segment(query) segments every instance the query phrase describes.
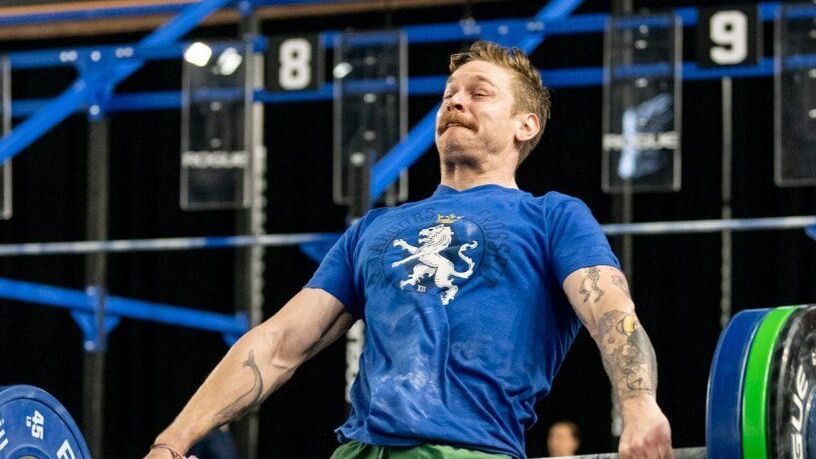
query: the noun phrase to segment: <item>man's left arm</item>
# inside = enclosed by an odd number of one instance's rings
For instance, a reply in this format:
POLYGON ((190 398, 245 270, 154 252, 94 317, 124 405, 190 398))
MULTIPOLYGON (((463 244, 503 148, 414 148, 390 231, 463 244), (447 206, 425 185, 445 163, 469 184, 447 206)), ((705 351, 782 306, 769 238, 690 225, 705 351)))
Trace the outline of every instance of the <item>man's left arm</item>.
POLYGON ((657 364, 654 350, 648 336, 638 320, 625 276, 619 269, 609 266, 593 266, 577 270, 569 275, 564 281, 563 287, 576 313, 599 347, 604 367, 620 402, 623 425, 619 451, 623 459, 638 458, 672 458, 671 433, 668 421, 656 403, 657 364))

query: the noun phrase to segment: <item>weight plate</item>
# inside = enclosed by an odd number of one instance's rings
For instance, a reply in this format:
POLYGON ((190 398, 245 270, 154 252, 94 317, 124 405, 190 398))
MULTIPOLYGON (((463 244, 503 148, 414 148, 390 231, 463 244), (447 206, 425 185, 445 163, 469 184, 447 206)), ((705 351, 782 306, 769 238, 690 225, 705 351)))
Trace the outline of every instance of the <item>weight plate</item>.
POLYGON ((766 437, 767 427, 767 398, 773 350, 780 333, 790 315, 798 309, 793 306, 775 308, 767 314, 760 325, 752 342, 745 374, 742 409, 743 458, 748 459, 768 459, 768 453, 766 437))
POLYGON ((721 335, 714 354, 709 377, 706 413, 706 441, 709 459, 730 459, 742 457, 741 413, 743 384, 745 369, 752 340, 759 325, 770 309, 742 310, 732 318, 721 335))
POLYGON ((816 305, 803 306, 789 318, 774 348, 774 359, 771 370, 771 382, 768 395, 768 427, 767 436, 771 457, 816 459, 816 412, 812 405, 816 384, 816 305))
POLYGON ((31 457, 39 459, 91 459, 90 454, 78 427, 63 406, 52 396, 43 390, 32 386, 22 385, 0 387, 0 459, 16 459, 24 457, 31 457))

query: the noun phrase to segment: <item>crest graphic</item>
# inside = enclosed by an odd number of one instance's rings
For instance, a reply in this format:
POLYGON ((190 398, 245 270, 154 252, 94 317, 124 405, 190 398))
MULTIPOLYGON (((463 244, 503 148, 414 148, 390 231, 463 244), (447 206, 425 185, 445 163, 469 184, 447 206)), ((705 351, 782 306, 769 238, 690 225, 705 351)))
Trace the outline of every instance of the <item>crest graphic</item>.
POLYGON ((454 233, 450 225, 461 219, 462 217, 451 214, 446 216, 437 215, 437 224, 419 231, 418 242, 419 246, 414 246, 401 239, 394 240, 393 245, 407 251, 410 255, 391 264, 392 269, 409 262, 418 261, 408 278, 400 281, 400 288, 403 289, 407 286, 416 286, 418 291, 425 292, 425 286, 421 284, 425 277, 432 277, 435 286, 443 291, 441 298, 443 305, 448 305, 455 297, 459 289, 454 283, 454 279, 468 279, 473 273, 475 262, 464 253, 478 247, 478 243, 474 240, 459 247, 457 253, 460 259, 467 264, 468 269, 462 272, 456 271, 454 262, 445 257, 442 253, 448 249, 453 241, 454 233))

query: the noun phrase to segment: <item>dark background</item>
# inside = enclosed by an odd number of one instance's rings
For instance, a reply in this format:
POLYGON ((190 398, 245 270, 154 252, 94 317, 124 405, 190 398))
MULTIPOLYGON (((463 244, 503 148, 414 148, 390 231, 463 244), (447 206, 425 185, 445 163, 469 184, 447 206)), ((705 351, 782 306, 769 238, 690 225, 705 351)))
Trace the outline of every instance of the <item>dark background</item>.
MULTIPOLYGON (((639 314, 654 343, 660 366, 658 399, 671 422, 676 446, 703 445, 707 372, 719 331, 720 235, 636 236, 632 284, 639 314)), ((106 457, 140 458, 156 434, 169 422, 227 349, 220 335, 126 319, 110 336, 106 382, 106 457)), ((235 234, 235 213, 230 211, 182 212, 178 207, 180 111, 171 110, 111 115, 110 239, 235 234)), ((268 147, 267 233, 342 231, 346 209, 331 204, 332 103, 320 102, 266 106, 265 142, 268 147)), ((0 223, 2 243, 81 240, 85 233, 87 120, 76 114, 14 159, 14 218, 0 223)), ((537 195, 555 189, 584 199, 602 223, 612 222, 612 197, 601 192, 601 87, 555 89, 553 115, 541 143, 517 174, 519 186, 537 195)), ((27 383, 43 387, 60 399, 77 419, 81 419, 82 373, 81 333, 65 310, 6 301, 0 302, 0 385, 27 383)), ((346 412, 343 396, 345 349, 342 340, 303 366, 287 385, 269 399, 261 408, 261 457, 327 457, 336 445, 332 430, 343 422, 346 412)), ((771 78, 734 79, 734 216, 749 217, 814 214, 814 188, 777 188, 773 183, 773 83, 771 78)), ((683 83, 683 186, 681 192, 644 194, 635 196, 635 221, 720 218, 721 159, 720 81, 683 83)), ((118 254, 109 256, 109 291, 119 295, 228 313, 235 310, 232 285, 235 250, 118 254)), ((733 301, 735 309, 816 302, 816 243, 797 230, 734 234, 733 301)), ((541 419, 528 435, 528 454, 544 456, 547 426, 558 419, 574 419, 582 428, 584 453, 613 449, 609 432, 610 388, 592 339, 582 330, 548 397, 537 407, 541 419)), ((270 248, 266 256, 265 315, 270 316, 307 281, 316 266, 295 248, 270 248)), ((83 260, 79 255, 0 259, 0 276, 83 289, 83 260)), ((543 69, 602 64, 602 34, 548 38, 532 57, 543 69)), ((264 34, 351 28, 380 28, 387 18, 381 13, 263 23, 264 34)), ((13 72, 14 99, 55 95, 76 76, 70 69, 13 72)), ((180 88, 180 63, 164 61, 150 64, 119 87, 119 92, 180 88)), ((410 47, 411 75, 440 74, 446 70, 448 55, 464 46, 462 42, 410 47)), ((422 199, 434 191, 439 179, 436 151, 430 151, 410 169, 411 200, 422 199)), ((464 13, 461 6, 396 12, 390 19, 396 25, 459 20, 464 13)), ((476 19, 530 16, 543 2, 515 1, 472 6, 476 19)), ((0 51, 91 44, 86 38, 55 41, 0 43, 0 51)), ((411 97, 410 112, 412 125, 435 104, 437 97, 411 97)), ((198 30, 188 37, 236 37, 236 26, 198 30)), ((701 4, 709 2, 640 1, 635 9, 701 4)), ((694 60, 693 29, 686 28, 685 60, 694 60)), ((589 2, 578 13, 609 11, 606 2, 589 2)), ((94 42, 136 41, 140 35, 95 37, 94 42)), ((771 25, 766 24, 766 55, 770 54, 771 25)))

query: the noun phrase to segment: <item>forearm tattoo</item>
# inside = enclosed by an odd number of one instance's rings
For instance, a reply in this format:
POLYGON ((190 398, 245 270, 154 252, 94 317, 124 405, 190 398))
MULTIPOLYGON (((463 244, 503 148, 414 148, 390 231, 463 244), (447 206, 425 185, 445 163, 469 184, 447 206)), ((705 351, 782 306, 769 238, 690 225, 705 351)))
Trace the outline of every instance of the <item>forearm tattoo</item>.
POLYGON ((620 400, 624 400, 644 394, 655 394, 657 383, 657 366, 654 350, 646 332, 640 325, 634 313, 615 310, 604 314, 599 321, 598 340, 604 366, 620 400))
POLYGON ((587 269, 581 282, 579 293, 584 296, 583 300, 584 304, 588 302, 594 293, 595 295, 594 302, 597 303, 605 293, 598 285, 600 278, 600 268, 594 266, 587 269))
POLYGON ((263 383, 260 370, 255 361, 254 354, 254 350, 250 350, 248 357, 243 363, 243 367, 249 368, 252 374, 253 382, 249 390, 240 396, 234 401, 215 415, 213 419, 215 424, 220 426, 242 416, 261 401, 263 393, 263 383))

